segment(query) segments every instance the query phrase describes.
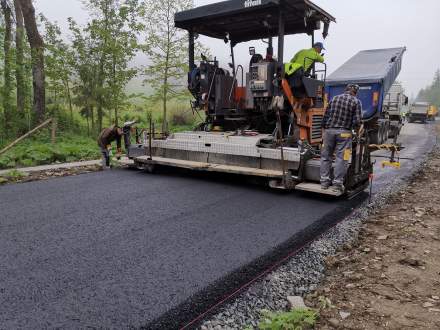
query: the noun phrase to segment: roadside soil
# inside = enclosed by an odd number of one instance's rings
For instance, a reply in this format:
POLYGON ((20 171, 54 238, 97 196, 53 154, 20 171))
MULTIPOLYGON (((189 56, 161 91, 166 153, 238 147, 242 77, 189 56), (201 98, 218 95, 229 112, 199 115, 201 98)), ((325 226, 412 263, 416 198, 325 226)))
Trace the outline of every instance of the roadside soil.
MULTIPOLYGON (((308 306, 320 310, 320 319, 315 329, 440 329, 440 149, 438 148, 428 156, 426 164, 410 181, 407 187, 390 197, 387 206, 373 213, 363 226, 356 241, 346 245, 335 255, 328 258, 326 279, 316 291, 308 295, 305 300, 308 306)), ((440 137, 440 125, 437 124, 437 133, 440 137)))
POLYGON ((87 166, 75 168, 65 169, 58 169, 50 170, 28 173, 20 172, 18 168, 17 171, 11 170, 10 174, 0 176, 0 186, 5 184, 22 183, 36 181, 44 180, 56 177, 61 177, 78 175, 93 172, 100 171, 102 166, 97 166, 87 166))

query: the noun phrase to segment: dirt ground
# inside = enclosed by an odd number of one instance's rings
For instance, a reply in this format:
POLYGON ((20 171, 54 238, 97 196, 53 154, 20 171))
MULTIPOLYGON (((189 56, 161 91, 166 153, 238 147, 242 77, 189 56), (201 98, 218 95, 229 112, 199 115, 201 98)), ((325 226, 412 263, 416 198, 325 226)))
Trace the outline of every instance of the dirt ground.
MULTIPOLYGON (((440 329, 440 152, 437 148, 429 157, 422 171, 416 174, 407 187, 390 198, 386 207, 374 213, 363 226, 358 239, 355 243, 346 245, 337 255, 327 258, 328 269, 326 279, 317 291, 305 298, 308 306, 320 309, 320 320, 316 329, 440 329)), ((436 128, 440 134, 440 127, 436 128)))
POLYGON ((28 173, 17 171, 12 171, 13 175, 6 175, 0 176, 0 185, 29 182, 35 181, 44 180, 56 177, 73 176, 87 173, 94 172, 101 170, 101 166, 85 166, 83 167, 74 168, 68 169, 59 169, 43 171, 28 173))

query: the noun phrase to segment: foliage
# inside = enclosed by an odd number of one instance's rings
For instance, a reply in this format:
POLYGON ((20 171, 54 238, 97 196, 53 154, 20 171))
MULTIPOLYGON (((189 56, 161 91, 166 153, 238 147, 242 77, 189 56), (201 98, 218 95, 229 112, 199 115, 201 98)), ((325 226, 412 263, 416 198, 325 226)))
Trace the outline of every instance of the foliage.
POLYGON ((73 122, 73 110, 71 96, 71 84, 70 80, 72 75, 73 55, 72 51, 67 43, 63 40, 60 28, 55 24, 50 22, 41 14, 41 19, 45 26, 45 44, 46 50, 45 54, 46 58, 46 87, 48 91, 49 98, 47 105, 53 105, 51 113, 52 115, 56 115, 61 104, 68 103, 70 111, 71 119, 73 122))
MULTIPOLYGON (((188 39, 187 33, 174 27, 174 13, 192 7, 193 0, 159 1, 137 0, 83 0, 89 19, 83 27, 69 18, 69 36, 63 35, 59 26, 45 18, 43 14, 38 15, 36 20, 30 6, 31 0, 1 0, 4 6, 0 21, 0 87, 0 146, 5 145, 36 126, 32 120, 43 115, 57 118, 59 139, 55 145, 50 144, 50 139, 42 135, 22 142, 0 158, 0 168, 37 165, 58 162, 95 158, 100 156, 94 140, 103 126, 135 119, 144 127, 148 126, 148 112, 152 116, 157 132, 161 123, 167 123, 166 128, 171 131, 190 130, 201 120, 191 112, 189 105, 190 96, 186 89, 188 39), (151 88, 141 95, 131 95, 126 88, 134 80, 144 79, 151 88), (39 91, 33 107, 33 82, 36 83, 37 75, 45 77, 44 92, 39 91), (147 55, 150 64, 145 68, 139 68, 133 65, 135 57, 142 52, 147 55), (39 35, 41 31, 44 38, 44 61, 39 57, 42 53, 39 35), (41 112, 41 106, 44 102, 46 106, 41 112), (36 73, 36 64, 41 65, 36 73), (41 66, 43 61, 45 66, 43 72, 41 66), (6 29, 7 20, 11 25, 6 29)), ((202 48, 198 42, 195 47, 202 48)))
POLYGON ((109 123, 118 123, 120 107, 127 105, 130 96, 125 94, 125 88, 129 81, 137 75, 137 69, 129 65, 135 56, 139 47, 137 41, 141 26, 137 21, 138 4, 137 0, 120 1, 116 0, 90 0, 85 3, 90 15, 93 19, 84 27, 79 27, 71 17, 69 20, 73 43, 74 57, 73 66, 76 79, 74 90, 77 95, 75 102, 82 110, 83 116, 91 120, 92 130, 96 135, 103 127, 104 110, 108 110, 109 123), (96 107, 97 116, 95 121, 94 112, 96 107))
POLYGON ((440 69, 435 73, 434 78, 432 84, 425 88, 420 91, 417 97, 418 102, 419 101, 423 101, 428 102, 437 106, 440 107, 440 69))
POLYGON ((259 324, 259 329, 264 330, 300 330, 313 328, 318 318, 318 314, 317 312, 307 308, 299 308, 288 312, 283 312, 275 313, 267 311, 262 311, 262 320, 259 324))
POLYGON ((192 7, 192 0, 166 0, 162 2, 156 1, 145 2, 143 7, 142 14, 146 22, 146 32, 147 30, 146 43, 144 50, 152 63, 143 71, 146 77, 145 82, 153 87, 154 93, 152 97, 156 102, 160 100, 163 105, 163 126, 162 130, 166 131, 167 113, 167 102, 174 97, 180 96, 183 92, 182 81, 187 71, 186 56, 188 49, 188 37, 174 26, 174 16, 176 12, 188 9, 192 7))
POLYGON ((0 156, 0 168, 3 169, 17 167, 24 167, 42 165, 58 162, 70 162, 80 160, 100 159, 100 153, 96 141, 91 139, 74 135, 64 135, 59 138, 56 144, 51 144, 49 136, 43 134, 31 139, 23 142, 11 150, 0 156))

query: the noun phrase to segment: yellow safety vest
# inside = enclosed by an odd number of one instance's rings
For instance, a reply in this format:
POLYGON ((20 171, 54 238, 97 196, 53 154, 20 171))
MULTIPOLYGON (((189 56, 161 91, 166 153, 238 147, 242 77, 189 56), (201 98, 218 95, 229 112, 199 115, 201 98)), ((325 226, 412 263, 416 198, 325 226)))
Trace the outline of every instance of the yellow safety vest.
POLYGON ((290 62, 285 64, 285 75, 291 75, 301 68, 304 68, 304 71, 308 71, 315 61, 316 62, 324 63, 324 57, 319 54, 314 48, 309 49, 304 49, 295 54, 295 55, 290 62))

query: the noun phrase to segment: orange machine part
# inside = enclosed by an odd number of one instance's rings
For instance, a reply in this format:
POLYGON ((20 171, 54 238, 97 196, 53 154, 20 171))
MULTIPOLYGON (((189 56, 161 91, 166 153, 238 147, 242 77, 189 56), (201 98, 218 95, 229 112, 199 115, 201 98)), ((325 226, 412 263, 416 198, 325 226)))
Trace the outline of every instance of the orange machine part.
POLYGON ((235 87, 234 92, 234 100, 239 107, 242 108, 244 106, 246 98, 246 87, 235 87))
POLYGON ((308 141, 311 144, 319 144, 321 141, 321 139, 312 139, 313 120, 314 116, 323 116, 325 112, 325 108, 313 108, 313 100, 309 98, 298 99, 294 97, 289 84, 287 80, 283 78, 282 82, 282 86, 284 94, 287 98, 296 116, 297 120, 297 124, 300 129, 300 139, 308 141))

